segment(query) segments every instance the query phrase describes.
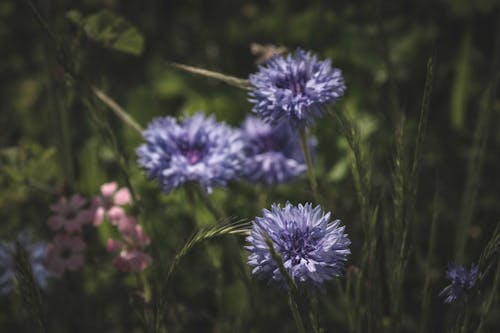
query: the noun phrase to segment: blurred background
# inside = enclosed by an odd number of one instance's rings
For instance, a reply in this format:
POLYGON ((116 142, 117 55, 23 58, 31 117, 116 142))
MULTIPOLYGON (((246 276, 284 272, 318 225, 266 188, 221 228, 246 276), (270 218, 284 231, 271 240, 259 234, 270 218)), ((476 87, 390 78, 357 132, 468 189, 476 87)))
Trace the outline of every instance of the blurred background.
MULTIPOLYGON (((177 62, 244 78, 256 71, 260 53, 251 53, 251 43, 310 50, 342 70, 347 86, 346 96, 334 107, 348 114, 360 131, 360 138, 373 167, 370 176, 373 201, 390 203, 397 136, 403 122, 410 140, 417 129, 429 58, 433 59, 435 77, 429 106, 427 134, 423 146, 418 192, 415 202, 419 225, 415 225, 413 244, 401 307, 404 332, 418 332, 421 312, 422 259, 426 255, 431 219, 437 214, 437 248, 430 258, 428 320, 427 332, 441 332, 453 322, 455 308, 443 305, 437 294, 446 284, 444 273, 448 262, 456 259, 458 242, 466 242, 460 260, 467 264, 476 261, 500 218, 500 126, 500 95, 494 79, 498 63, 494 53, 500 5, 496 0, 380 1, 233 1, 171 0, 129 1, 111 0, 61 1, 24 1, 4 0, 0 2, 0 240, 12 240, 22 229, 32 230, 35 239, 51 240, 46 221, 50 213, 48 206, 60 196, 77 192, 89 197, 99 194, 99 185, 113 180, 133 188, 141 203, 132 207, 151 236, 153 263, 146 276, 153 281, 161 281, 162 271, 195 227, 213 223, 208 213, 202 209, 194 216, 181 190, 167 196, 159 191, 154 181, 149 181, 137 165, 135 151, 142 139, 94 96, 88 87, 94 85, 120 104, 143 128, 156 116, 191 114, 200 109, 236 127, 252 109, 245 92, 211 79, 186 73, 169 66, 169 62, 177 62)), ((219 247, 201 245, 186 257, 175 274, 168 318, 170 332, 292 332, 294 328, 285 297, 259 281, 246 288, 242 279, 232 277, 219 247), (222 291, 214 287, 221 278, 229 282, 222 291)), ((42 293, 51 332, 144 332, 140 318, 139 275, 114 271, 105 249, 106 230, 87 230, 85 236, 90 245, 83 270, 52 281, 42 293)), ((320 187, 328 209, 344 222, 353 241, 351 263, 355 267, 362 246, 354 244, 361 232, 359 211, 351 169, 352 157, 337 120, 328 114, 312 131, 319 140, 314 162, 320 187)), ((259 188, 244 182, 233 182, 227 190, 216 190, 212 198, 228 215, 251 218, 259 214, 259 188)), ((21 299, 13 293, 0 296, 0 332, 31 332, 21 299)), ((313 200, 305 178, 268 189, 268 208, 272 202, 302 202, 313 200)), ((327 332, 348 330, 333 284, 322 302, 322 319, 327 332)), ((492 309, 486 332, 499 332, 499 304, 492 309)), ((380 331, 391 330, 390 311, 381 307, 380 331)), ((380 286, 382 295, 391 286, 380 286)))

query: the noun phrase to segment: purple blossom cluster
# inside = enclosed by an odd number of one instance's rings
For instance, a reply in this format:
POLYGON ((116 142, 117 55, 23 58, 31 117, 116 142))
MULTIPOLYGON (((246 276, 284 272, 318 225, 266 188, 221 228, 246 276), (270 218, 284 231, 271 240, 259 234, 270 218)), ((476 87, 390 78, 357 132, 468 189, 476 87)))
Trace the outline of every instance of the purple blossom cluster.
POLYGON ((156 178, 164 191, 168 194, 174 189, 188 182, 195 182, 200 184, 206 191, 210 192, 214 186, 225 186, 228 181, 239 176, 243 159, 242 149, 243 145, 239 131, 233 129, 224 123, 217 122, 213 116, 206 117, 201 111, 192 116, 179 121, 171 117, 155 118, 143 133, 146 143, 140 146, 137 150, 139 164, 145 169, 151 178, 156 178))
POLYGON ((318 60, 316 56, 301 49, 297 49, 294 53, 286 56, 276 56, 260 67, 257 73, 250 75, 249 80, 252 86, 249 100, 254 104, 253 111, 266 121, 274 124, 283 122, 287 123, 293 128, 303 128, 313 124, 315 119, 322 115, 325 109, 325 105, 338 101, 343 95, 346 87, 340 70, 332 67, 330 60, 318 60))
POLYGON ((473 287, 478 276, 479 271, 477 265, 472 265, 470 269, 465 268, 464 266, 458 265, 454 263, 450 263, 447 270, 446 275, 447 278, 451 283, 440 292, 440 296, 445 297, 444 303, 451 303, 466 296, 467 290, 473 287))
POLYGON ((350 253, 349 246, 351 242, 344 231, 345 227, 340 225, 340 220, 330 221, 330 213, 324 213, 320 206, 313 207, 309 204, 295 206, 288 202, 283 208, 278 205, 273 205, 270 211, 264 208, 262 217, 256 217, 251 233, 246 240, 251 244, 245 247, 250 253, 248 264, 254 267, 252 272, 259 278, 268 280, 282 287, 286 286, 285 281, 274 259, 265 238, 271 239, 275 252, 281 256, 285 268, 290 276, 299 288, 314 289, 320 289, 325 281, 342 275, 347 257, 350 253))
MULTIPOLYGON (((285 182, 304 173, 307 169, 300 143, 298 135, 292 131, 286 124, 282 124, 275 127, 254 116, 247 117, 242 126, 242 134, 246 161, 244 169, 244 175, 250 180, 256 182, 260 182, 268 185, 285 182)), ((314 138, 310 138, 308 143, 311 149, 315 146, 316 142, 314 138)))
POLYGON ((15 241, 0 241, 0 294, 7 294, 14 288, 16 275, 15 259, 16 249, 16 240, 23 247, 26 252, 31 265, 34 278, 39 287, 44 288, 47 286, 48 278, 52 276, 52 272, 48 269, 46 261, 47 245, 45 242, 33 242, 30 232, 24 231, 17 236, 15 241))

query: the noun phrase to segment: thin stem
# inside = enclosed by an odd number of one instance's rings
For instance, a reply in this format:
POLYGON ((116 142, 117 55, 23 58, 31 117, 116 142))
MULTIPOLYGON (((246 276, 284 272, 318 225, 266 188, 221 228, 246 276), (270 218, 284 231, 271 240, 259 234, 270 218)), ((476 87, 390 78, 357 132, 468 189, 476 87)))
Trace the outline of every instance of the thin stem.
POLYGON ((300 129, 300 141, 304 156, 307 166, 308 175, 311 187, 315 199, 319 204, 320 202, 320 198, 318 193, 317 184, 317 183, 309 149, 307 142, 307 137, 306 133, 304 129, 300 129))
POLYGON ((492 305, 496 295, 497 295, 497 290, 500 284, 500 260, 497 260, 497 265, 494 280, 492 289, 487 300, 482 304, 481 311, 481 316, 479 324, 476 333, 480 333, 483 331, 483 327, 492 305))
POLYGON ((440 188, 436 188, 434 196, 432 220, 426 260, 425 263, 424 282, 424 286, 422 290, 421 315, 420 327, 419 332, 421 333, 425 332, 429 316, 430 310, 429 301, 430 303, 430 296, 429 292, 431 276, 430 272, 431 270, 431 264, 435 250, 436 245, 436 241, 438 222, 439 213, 440 213, 438 205, 439 189, 440 188))
POLYGON ((216 222, 220 222, 224 217, 224 213, 223 215, 213 204, 210 198, 204 189, 203 189, 199 186, 195 185, 195 190, 199 197, 201 201, 209 211, 216 221, 216 222))
POLYGON ((309 296, 309 318, 310 324, 314 333, 320 333, 323 331, 320 327, 319 322, 319 318, 318 299, 314 296, 309 296))
POLYGON ((142 135, 142 129, 140 125, 115 101, 103 92, 94 86, 90 87, 94 93, 99 99, 101 101, 111 109, 122 121, 141 135, 142 135))
POLYGON ((288 303, 294 319, 297 329, 300 333, 306 333, 306 331, 297 305, 292 296, 292 292, 289 292, 288 303))
POLYGON ((182 70, 195 74, 219 80, 229 85, 245 90, 251 90, 251 86, 247 79, 242 79, 220 73, 200 68, 190 66, 173 62, 168 64, 169 65, 182 70))

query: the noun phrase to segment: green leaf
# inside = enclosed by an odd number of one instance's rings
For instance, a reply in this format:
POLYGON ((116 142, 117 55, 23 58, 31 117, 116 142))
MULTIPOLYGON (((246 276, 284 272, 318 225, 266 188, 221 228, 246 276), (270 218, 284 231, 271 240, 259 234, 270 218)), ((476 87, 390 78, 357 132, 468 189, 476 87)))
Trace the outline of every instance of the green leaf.
POLYGON ((83 18, 79 12, 73 10, 66 13, 66 17, 71 21, 81 27, 89 39, 94 40, 105 47, 126 53, 135 55, 139 55, 143 52, 144 46, 144 37, 137 28, 132 25, 122 17, 108 10, 103 10, 95 14, 83 18))
POLYGON ((470 31, 468 31, 463 38, 460 52, 456 68, 451 99, 451 118, 454 128, 458 129, 462 129, 464 124, 467 103, 469 94, 468 92, 470 77, 470 72, 471 68, 470 63, 472 43, 472 39, 470 31))

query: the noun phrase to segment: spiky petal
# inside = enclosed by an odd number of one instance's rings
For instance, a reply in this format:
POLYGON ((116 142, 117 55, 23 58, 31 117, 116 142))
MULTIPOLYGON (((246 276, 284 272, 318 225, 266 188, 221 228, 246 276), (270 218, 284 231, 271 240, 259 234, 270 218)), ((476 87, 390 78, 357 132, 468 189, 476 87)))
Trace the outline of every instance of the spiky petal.
POLYGON ((250 75, 249 80, 252 86, 249 101, 254 104, 253 111, 266 121, 273 123, 287 122, 293 128, 303 128, 312 124, 324 111, 326 105, 338 101, 344 94, 346 87, 340 70, 332 67, 330 60, 318 60, 316 56, 301 49, 297 49, 294 53, 287 56, 276 56, 259 68, 257 73, 250 75))
MULTIPOLYGON (((275 127, 254 116, 248 116, 242 126, 242 135, 244 142, 245 161, 244 168, 244 175, 251 181, 263 183, 267 185, 286 182, 304 173, 307 169, 301 148, 298 134, 291 131, 289 127, 283 124, 275 127)), ((308 143, 312 151, 316 144, 315 138, 310 138, 308 143)))
POLYGON ((466 296, 468 289, 472 288, 475 282, 479 272, 478 270, 478 266, 473 264, 470 269, 465 268, 464 266, 458 265, 452 262, 448 264, 448 269, 446 273, 446 277, 451 283, 447 286, 440 292, 440 296, 445 297, 444 303, 451 303, 466 296))
POLYGON ((281 256, 285 268, 290 276, 299 288, 314 289, 321 289, 325 281, 343 275, 345 263, 350 252, 349 246, 351 242, 344 231, 345 227, 340 225, 340 220, 330 221, 330 213, 324 213, 320 206, 313 207, 309 204, 294 206, 288 202, 283 208, 274 204, 270 210, 263 209, 263 217, 256 217, 253 226, 251 233, 246 240, 251 244, 245 248, 250 252, 249 264, 254 267, 252 273, 262 279, 266 279, 284 288, 285 282, 266 242, 266 238, 271 239, 275 251, 281 256))
POLYGON ((152 121, 143 133, 146 143, 140 146, 137 150, 139 164, 145 169, 151 178, 156 178, 164 191, 168 193, 187 182, 194 182, 198 183, 209 192, 216 186, 225 186, 228 181, 239 175, 242 157, 242 143, 239 132, 224 123, 217 122, 213 116, 206 117, 201 111, 191 117, 187 117, 179 122, 175 118, 169 117, 157 118, 152 121))

